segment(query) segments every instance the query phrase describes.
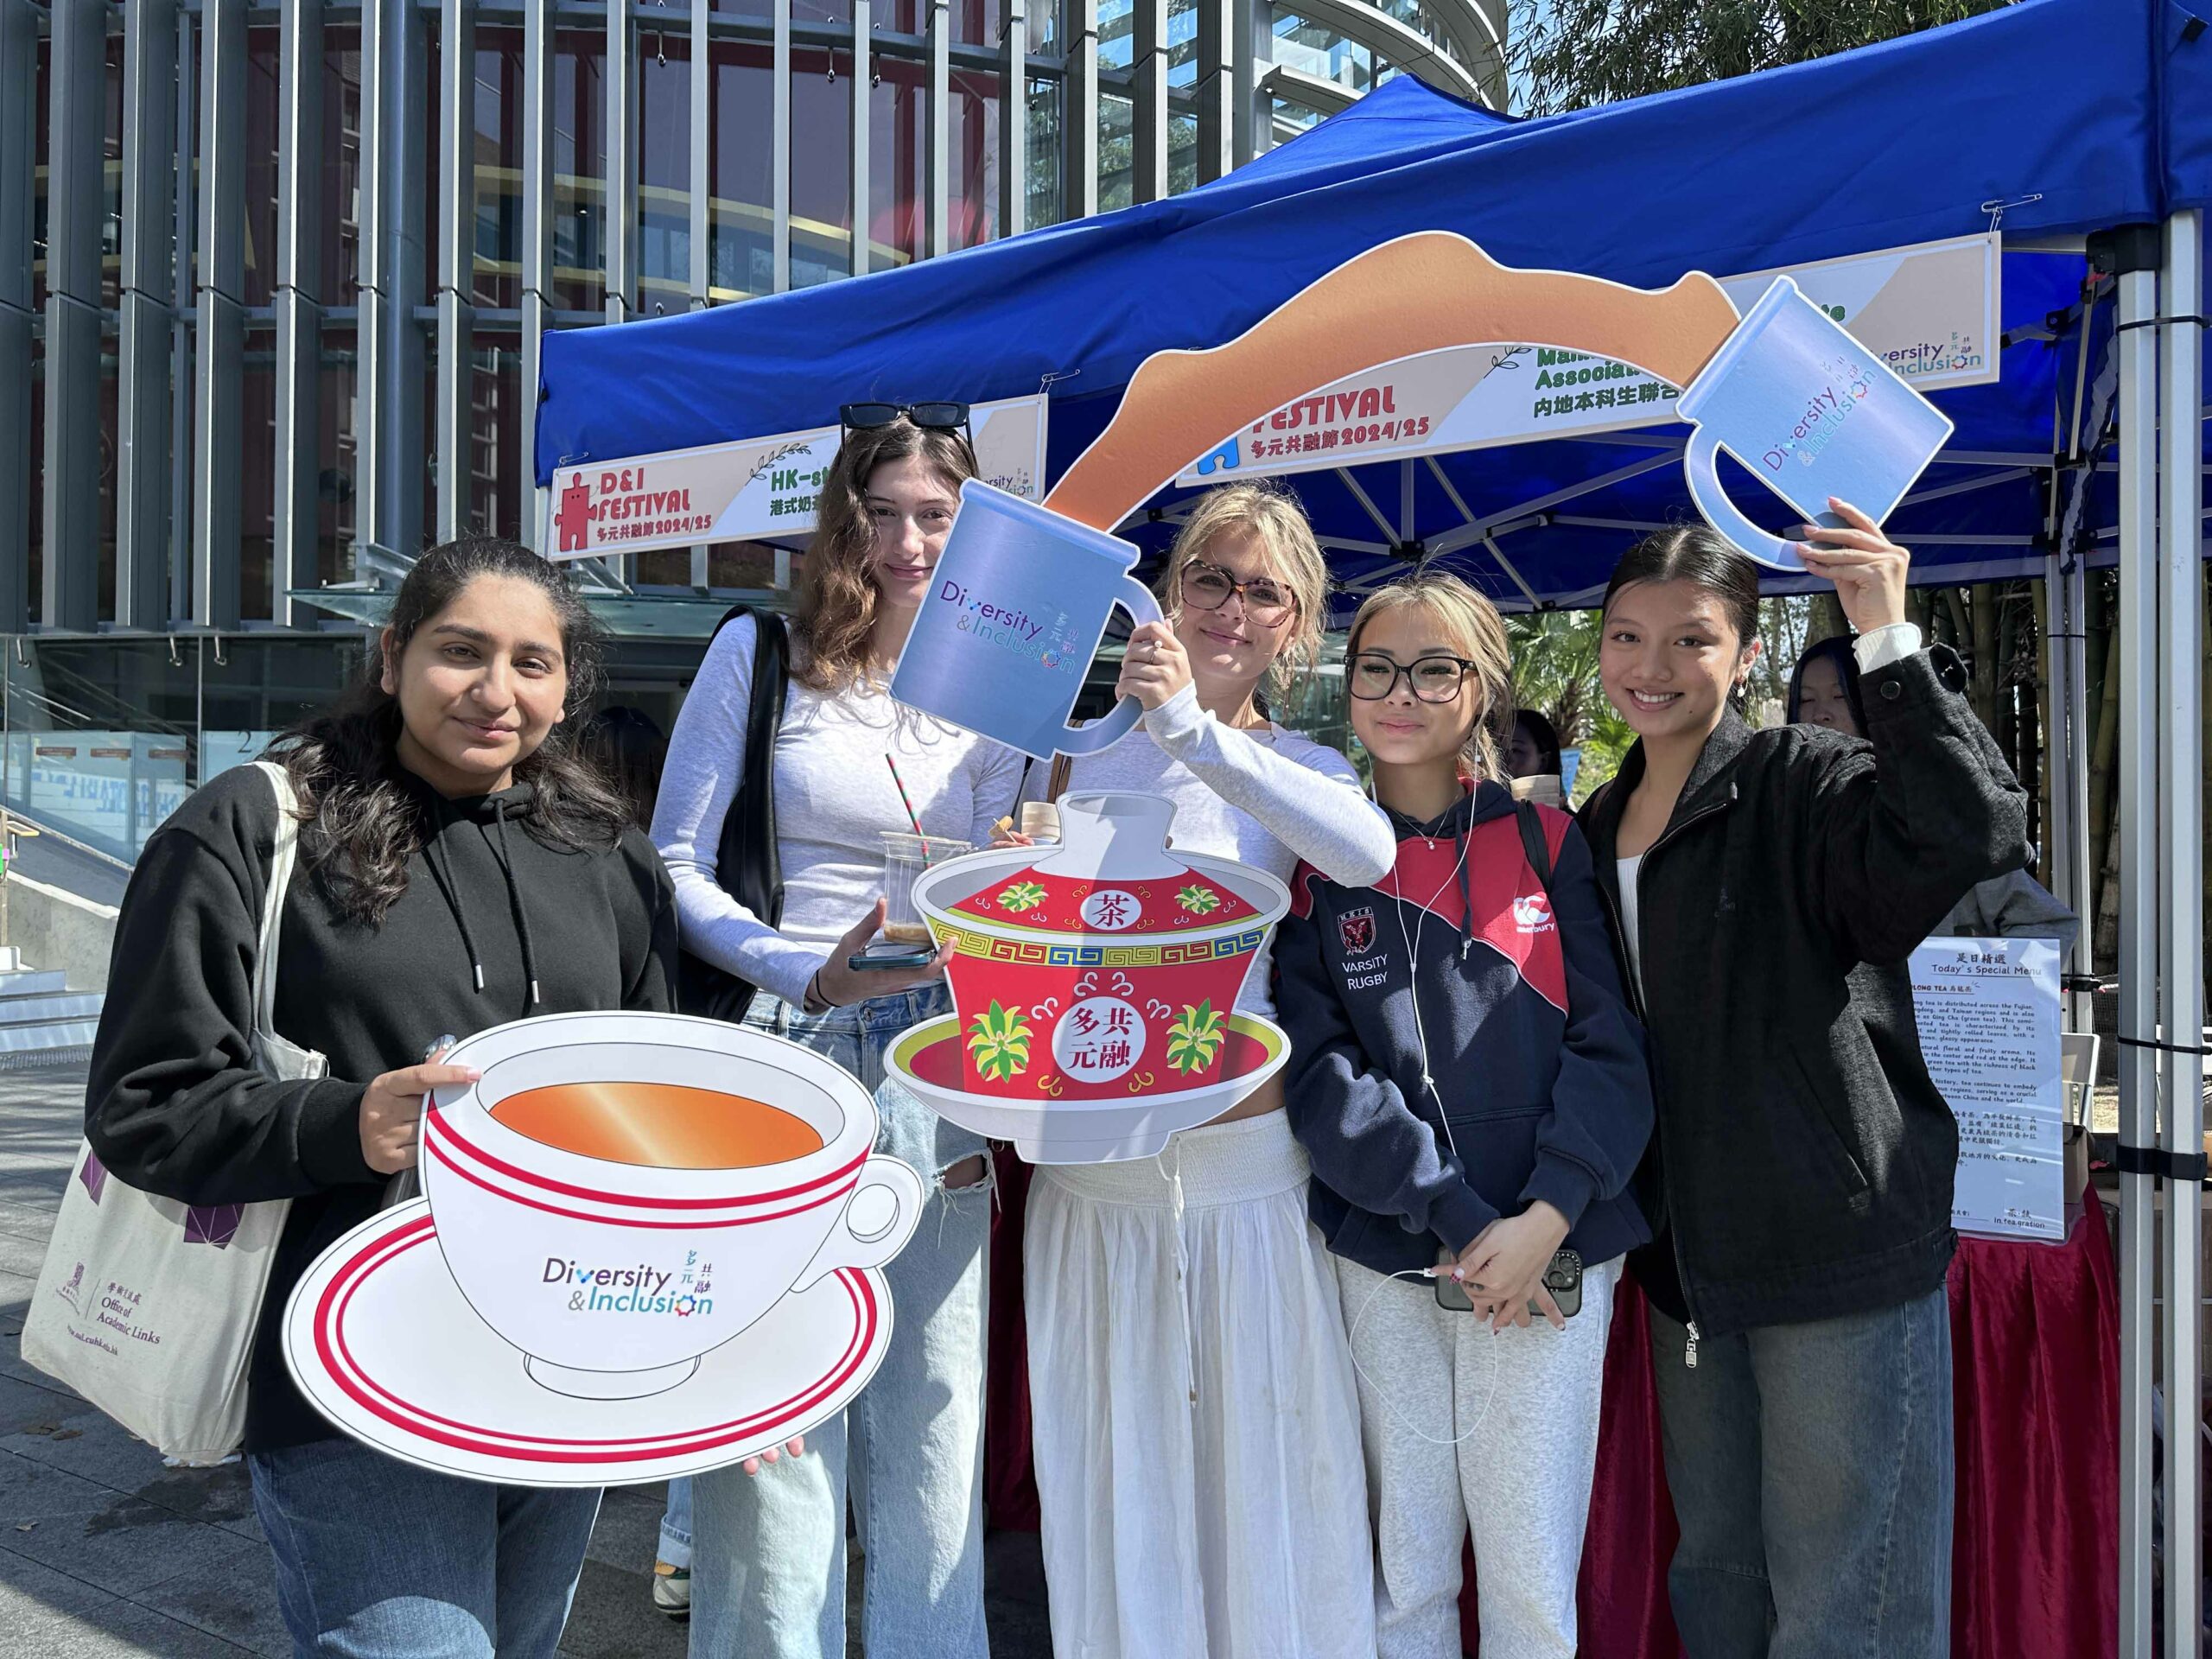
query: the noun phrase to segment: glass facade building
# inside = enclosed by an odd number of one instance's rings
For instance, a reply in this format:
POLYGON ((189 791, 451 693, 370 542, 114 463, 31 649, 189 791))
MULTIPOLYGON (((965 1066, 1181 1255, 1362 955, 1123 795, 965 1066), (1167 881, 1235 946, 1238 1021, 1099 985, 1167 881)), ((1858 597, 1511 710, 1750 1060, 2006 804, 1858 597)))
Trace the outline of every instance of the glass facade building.
MULTIPOLYGON (((677 313, 854 276, 1195 187, 1403 72, 1475 101, 1503 102, 1503 0, 0 0, 0 649, 6 652, 0 796, 14 809, 125 861, 174 801, 357 671, 367 625, 417 549, 472 531, 537 541, 542 519, 528 455, 540 342, 547 331, 677 313)), ((594 575, 621 642, 615 692, 665 720, 727 595, 787 588, 791 551, 745 543, 637 555, 594 575)))

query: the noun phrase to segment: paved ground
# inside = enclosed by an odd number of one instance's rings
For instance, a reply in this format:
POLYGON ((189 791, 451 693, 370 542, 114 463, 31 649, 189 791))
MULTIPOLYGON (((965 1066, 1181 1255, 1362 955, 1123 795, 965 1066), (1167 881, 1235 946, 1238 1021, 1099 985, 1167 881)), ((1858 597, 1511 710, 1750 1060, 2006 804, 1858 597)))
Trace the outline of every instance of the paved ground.
MULTIPOLYGON (((0 1073, 0 1656, 30 1659, 105 1659, 130 1654, 175 1659, 288 1653, 261 1535, 241 1470, 168 1471, 152 1451, 20 1358, 18 1333, 80 1131, 84 1071, 78 1066, 0 1073)), ((562 1652, 576 1659, 659 1659, 685 1653, 683 1630, 649 1610, 649 1577, 662 1502, 659 1486, 609 1490, 592 1543, 562 1652)), ((998 1533, 988 1543, 988 1605, 994 1653, 1001 1659, 1039 1659, 1050 1650, 1034 1536, 998 1533)))

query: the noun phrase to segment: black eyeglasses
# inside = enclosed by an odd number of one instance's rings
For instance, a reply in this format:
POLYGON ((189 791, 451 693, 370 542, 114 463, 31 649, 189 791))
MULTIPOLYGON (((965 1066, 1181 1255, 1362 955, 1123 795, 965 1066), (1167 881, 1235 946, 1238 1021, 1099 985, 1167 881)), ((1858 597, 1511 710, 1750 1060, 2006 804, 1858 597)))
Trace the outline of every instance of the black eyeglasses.
POLYGON ((869 430, 888 426, 903 416, 918 429, 960 434, 968 447, 971 459, 975 455, 969 404, 944 401, 905 404, 884 402, 852 403, 840 406, 841 424, 846 433, 869 430))
POLYGON ((1471 661, 1445 654, 1423 655, 1408 664, 1401 664, 1387 655, 1377 652, 1360 652, 1351 661, 1347 675, 1351 696, 1363 701, 1381 701, 1389 696, 1402 676, 1414 698, 1435 704, 1454 701, 1466 674, 1478 666, 1471 661))
POLYGON ((1281 620, 1296 604, 1295 596, 1274 579, 1262 575, 1241 582, 1224 569, 1197 558, 1186 561, 1180 574, 1179 589, 1184 602, 1198 609, 1214 612, 1225 605, 1232 594, 1241 596, 1249 619, 1267 626, 1281 620))

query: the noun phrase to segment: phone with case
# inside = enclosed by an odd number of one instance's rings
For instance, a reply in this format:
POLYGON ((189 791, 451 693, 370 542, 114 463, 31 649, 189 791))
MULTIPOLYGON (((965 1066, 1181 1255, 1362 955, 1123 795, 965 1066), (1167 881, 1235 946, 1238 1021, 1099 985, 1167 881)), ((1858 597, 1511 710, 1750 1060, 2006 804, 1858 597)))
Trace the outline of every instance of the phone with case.
MULTIPOLYGON (((1578 1252, 1563 1248, 1556 1253, 1546 1271, 1543 1282, 1562 1317, 1573 1318, 1581 1307, 1582 1262, 1578 1252)), ((1450 1311, 1473 1312, 1473 1305, 1461 1282, 1440 1271, 1433 1281, 1437 1305, 1450 1311)), ((1448 1268, 1457 1258, 1447 1251, 1440 1255, 1439 1268, 1448 1268)), ((1533 1299, 1528 1306, 1531 1315, 1538 1319, 1546 1317, 1533 1299)))

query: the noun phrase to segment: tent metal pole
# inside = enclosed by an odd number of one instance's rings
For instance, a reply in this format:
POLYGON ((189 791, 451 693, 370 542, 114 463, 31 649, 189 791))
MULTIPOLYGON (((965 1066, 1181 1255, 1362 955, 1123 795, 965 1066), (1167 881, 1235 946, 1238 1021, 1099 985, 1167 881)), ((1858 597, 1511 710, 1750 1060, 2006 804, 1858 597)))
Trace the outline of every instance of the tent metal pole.
MULTIPOLYGON (((2118 404, 2122 437, 2119 520, 2120 719, 2119 813, 2120 906, 2119 922, 2120 1036, 2142 1044, 2157 1040, 2156 976, 2158 956, 2155 671, 2157 545, 2156 344, 2152 329, 2136 327, 2120 335, 2118 404)), ((2134 1171, 2120 1174, 2120 1655, 2122 1659, 2148 1659, 2152 1653, 2152 1558, 2153 1324, 2155 1224, 2152 1175, 2134 1171)), ((2156 1079, 2152 1048, 2128 1046, 2119 1061, 2120 1142, 2138 1148, 2156 1146, 2156 1079)), ((2157 272, 2136 269, 2119 275, 2118 314, 2122 323, 2145 321, 2157 315, 2157 272)))
MULTIPOLYGON (((2164 785, 2158 909, 2164 920, 2161 965, 2168 1049, 2159 1055, 2168 1071, 2163 1146, 2168 1153, 2202 1160, 2204 1058, 2199 1050, 2204 1009, 2202 688, 2203 579, 2201 569, 2201 324, 2190 320, 2202 311, 2202 212, 2190 209, 2165 220, 2160 291, 2163 314, 2173 320, 2161 327, 2160 538, 2159 774, 2164 785)), ((2164 1477, 2164 1625, 2171 1654, 2198 1650, 2203 1619, 2200 1325, 2202 1210, 2197 1181, 2177 1179, 2168 1185, 2164 1377, 2167 1413, 2164 1477)))

